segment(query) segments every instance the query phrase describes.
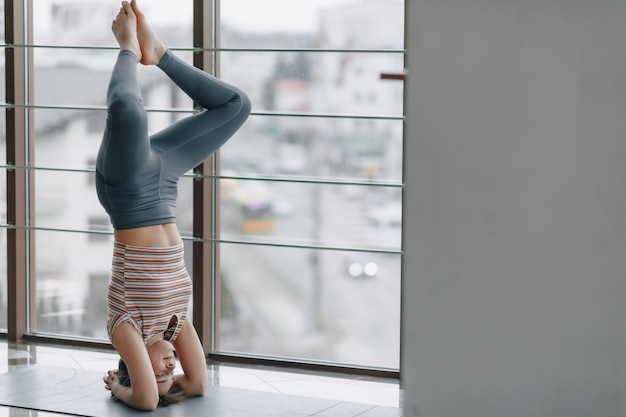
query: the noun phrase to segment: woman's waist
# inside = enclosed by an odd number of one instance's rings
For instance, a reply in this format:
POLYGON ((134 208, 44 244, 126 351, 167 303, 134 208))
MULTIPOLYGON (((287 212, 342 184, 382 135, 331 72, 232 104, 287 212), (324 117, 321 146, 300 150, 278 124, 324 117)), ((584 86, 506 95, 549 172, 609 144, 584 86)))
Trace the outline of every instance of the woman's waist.
POLYGON ((169 223, 165 224, 155 225, 135 228, 114 230, 114 234, 115 242, 125 246, 148 247, 168 247, 177 246, 181 241, 180 235, 177 227, 175 223, 169 223))

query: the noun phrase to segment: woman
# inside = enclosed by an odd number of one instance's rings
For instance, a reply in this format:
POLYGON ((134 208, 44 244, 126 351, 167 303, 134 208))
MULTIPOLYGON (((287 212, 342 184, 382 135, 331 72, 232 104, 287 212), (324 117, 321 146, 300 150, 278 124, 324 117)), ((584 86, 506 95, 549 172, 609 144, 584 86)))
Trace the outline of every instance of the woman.
POLYGON ((173 395, 179 399, 204 394, 208 382, 205 358, 201 344, 187 313, 191 292, 191 283, 183 261, 183 245, 175 223, 175 209, 178 179, 186 172, 204 160, 227 141, 247 119, 250 111, 249 99, 241 91, 199 70, 175 57, 154 34, 134 1, 124 2, 111 28, 121 48, 112 73, 107 95, 108 118, 96 165, 96 184, 99 200, 109 215, 114 229, 113 271, 108 293, 108 332, 112 343, 121 357, 119 370, 112 370, 103 378, 106 386, 114 397, 135 408, 153 410, 160 404, 171 402, 173 395), (205 110, 178 122, 158 133, 148 137, 147 118, 137 82, 137 63, 157 66, 177 85, 205 110), (174 376, 175 350, 184 373, 174 376))

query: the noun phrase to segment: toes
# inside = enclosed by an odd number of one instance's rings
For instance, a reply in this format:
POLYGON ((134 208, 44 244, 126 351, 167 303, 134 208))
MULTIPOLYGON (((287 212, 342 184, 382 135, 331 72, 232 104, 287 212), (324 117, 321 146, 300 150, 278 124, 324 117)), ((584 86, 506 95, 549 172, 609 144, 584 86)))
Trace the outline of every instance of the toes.
POLYGON ((123 13, 128 15, 133 13, 133 10, 130 4, 126 1, 124 1, 123 3, 122 1, 122 6, 121 11, 122 9, 123 13))
POLYGON ((132 8, 135 13, 139 13, 140 11, 136 0, 131 0, 131 2, 130 3, 132 8))

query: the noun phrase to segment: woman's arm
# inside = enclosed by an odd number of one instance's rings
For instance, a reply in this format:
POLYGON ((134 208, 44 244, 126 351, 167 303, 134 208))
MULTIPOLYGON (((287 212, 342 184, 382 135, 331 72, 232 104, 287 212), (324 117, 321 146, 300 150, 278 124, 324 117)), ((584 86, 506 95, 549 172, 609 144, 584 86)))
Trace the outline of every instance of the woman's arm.
POLYGON ((114 396, 128 405, 135 408, 145 410, 153 410, 157 408, 159 401, 158 389, 152 366, 146 349, 140 334, 130 323, 126 322, 116 327, 111 336, 111 340, 118 353, 127 366, 129 375, 131 380, 131 387, 122 386, 117 379, 116 375, 108 374, 108 380, 105 381, 114 396))
POLYGON ((186 396, 200 396, 204 395, 208 384, 208 378, 206 360, 203 349, 195 329, 192 324, 190 319, 187 318, 174 344, 184 375, 176 375, 176 381, 180 383, 184 391, 186 396))

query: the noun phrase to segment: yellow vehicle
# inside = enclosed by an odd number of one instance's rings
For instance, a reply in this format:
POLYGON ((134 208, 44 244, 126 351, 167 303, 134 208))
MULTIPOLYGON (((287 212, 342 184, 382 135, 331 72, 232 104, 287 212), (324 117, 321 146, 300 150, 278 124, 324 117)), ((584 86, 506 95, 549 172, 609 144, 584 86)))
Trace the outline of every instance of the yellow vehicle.
POLYGON ((269 200, 257 200, 248 201, 241 205, 241 219, 240 228, 243 233, 266 233, 272 231, 274 227, 274 222, 272 214, 272 209, 269 200))
POLYGON ((227 180, 222 180, 222 186, 221 195, 222 201, 228 209, 224 216, 229 218, 228 222, 237 228, 242 232, 248 234, 265 233, 273 231, 274 227, 274 215, 270 193, 267 186, 262 181, 248 180, 229 179, 227 180))
POLYGON ((250 234, 271 232, 274 228, 274 222, 272 206, 269 190, 264 183, 257 181, 245 181, 239 183, 234 194, 234 200, 239 209, 239 227, 241 232, 250 234))

